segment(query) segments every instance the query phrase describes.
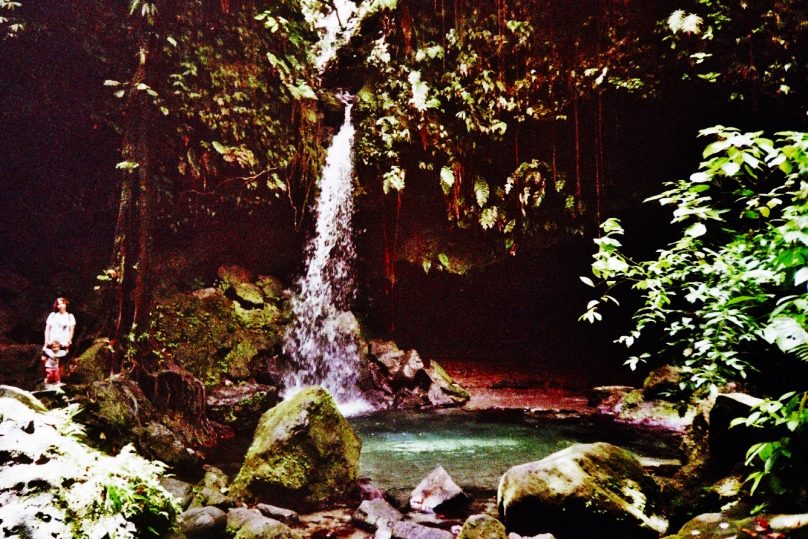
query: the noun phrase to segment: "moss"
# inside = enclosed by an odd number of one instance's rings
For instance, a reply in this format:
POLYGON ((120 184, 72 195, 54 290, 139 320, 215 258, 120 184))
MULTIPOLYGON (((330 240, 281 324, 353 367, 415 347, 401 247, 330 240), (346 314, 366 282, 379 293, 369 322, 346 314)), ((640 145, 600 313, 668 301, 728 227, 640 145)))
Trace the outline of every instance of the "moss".
POLYGON ((245 379, 249 377, 249 365, 251 360, 257 355, 258 351, 256 347, 249 341, 243 341, 236 344, 236 346, 225 356, 224 361, 228 368, 228 375, 233 378, 238 379, 245 379))
POLYGON ((233 288, 235 295, 235 300, 245 306, 260 306, 264 304, 264 299, 262 291, 259 287, 251 283, 238 283, 233 286, 233 288))
POLYGON ((468 400, 470 396, 469 392, 455 382, 453 380, 437 361, 432 360, 430 364, 430 374, 433 379, 438 382, 444 391, 449 394, 463 400, 468 400))

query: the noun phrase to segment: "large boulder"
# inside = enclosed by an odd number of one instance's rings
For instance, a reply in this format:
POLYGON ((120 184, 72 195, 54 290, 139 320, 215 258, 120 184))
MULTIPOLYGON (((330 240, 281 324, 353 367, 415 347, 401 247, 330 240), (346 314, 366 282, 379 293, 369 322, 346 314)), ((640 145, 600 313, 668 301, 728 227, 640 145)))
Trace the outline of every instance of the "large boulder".
POLYGON ((764 514, 753 517, 748 516, 739 518, 720 513, 706 513, 698 516, 689 521, 674 535, 668 536, 664 539, 688 539, 696 537, 700 539, 729 539, 741 537, 759 537, 763 538, 774 537, 787 537, 795 539, 808 537, 808 514, 764 514))
POLYGON ((599 537, 642 538, 656 538, 667 529, 667 521, 654 513, 658 494, 657 486, 635 457, 625 450, 607 443, 600 442, 592 444, 577 444, 538 461, 513 467, 502 476, 497 493, 497 501, 500 517, 508 529, 522 535, 534 535, 541 532, 549 532, 564 538, 590 538, 592 530, 598 530, 599 537))
POLYGON ((243 432, 253 430, 263 412, 275 405, 279 399, 276 387, 252 383, 243 383, 236 385, 226 385, 215 388, 208 392, 206 398, 208 417, 220 423, 227 425, 236 431, 243 432))
POLYGON ((505 526, 492 516, 483 514, 469 516, 465 521, 457 539, 508 539, 508 537, 505 526))
POLYGON ((314 507, 346 497, 358 478, 361 442, 350 425, 340 413, 332 397, 323 388, 311 387, 301 391, 292 398, 265 412, 261 418, 243 465, 231 487, 231 493, 236 496, 262 501, 296 509, 314 507))
POLYGON ((70 377, 70 383, 89 383, 104 380, 111 372, 113 368, 114 354, 114 350, 108 338, 99 338, 94 341, 91 346, 70 362, 74 370, 70 377))

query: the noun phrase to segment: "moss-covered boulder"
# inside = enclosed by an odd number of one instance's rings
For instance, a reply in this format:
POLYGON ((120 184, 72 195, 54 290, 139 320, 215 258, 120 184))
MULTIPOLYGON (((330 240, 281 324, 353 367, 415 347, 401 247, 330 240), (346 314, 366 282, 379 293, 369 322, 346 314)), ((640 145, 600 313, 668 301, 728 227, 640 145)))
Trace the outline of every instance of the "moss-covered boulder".
POLYGON ((544 532, 567 538, 591 537, 592 530, 598 530, 598 537, 643 538, 656 538, 666 530, 668 522, 655 514, 658 492, 657 484, 643 469, 638 460, 628 452, 611 444, 601 442, 592 444, 577 444, 538 461, 513 467, 502 476, 497 493, 497 501, 500 518, 509 530, 522 535, 533 535, 544 532))
POLYGON ((161 354, 197 377, 209 387, 217 386, 227 380, 243 381, 260 377, 252 369, 258 358, 275 356, 279 353, 284 329, 288 319, 286 300, 276 289, 280 286, 273 278, 263 277, 260 285, 250 281, 250 273, 235 266, 220 268, 220 287, 190 292, 176 293, 158 301, 152 319, 152 334, 156 336, 161 354))
POLYGON ((361 443, 350 425, 339 412, 331 396, 323 388, 313 387, 302 390, 292 398, 267 411, 261 418, 243 465, 231 487, 231 494, 250 500, 262 501, 296 509, 315 507, 345 497, 354 486, 358 475, 361 443))
POLYGON ((763 538, 777 537, 797 539, 808 537, 808 514, 765 514, 741 517, 718 513, 706 513, 698 516, 688 522, 674 535, 668 536, 664 539, 690 539, 696 537, 700 539, 725 539, 758 537, 763 538))
POLYGON ((256 426, 260 417, 265 411, 278 403, 279 397, 276 387, 250 383, 222 386, 211 390, 207 395, 207 412, 210 419, 226 425, 239 432, 245 432, 253 430, 256 426))
POLYGON ((78 356, 72 360, 74 371, 70 377, 70 383, 87 383, 104 380, 112 370, 114 355, 114 350, 109 339, 105 338, 95 339, 92 345, 78 356))

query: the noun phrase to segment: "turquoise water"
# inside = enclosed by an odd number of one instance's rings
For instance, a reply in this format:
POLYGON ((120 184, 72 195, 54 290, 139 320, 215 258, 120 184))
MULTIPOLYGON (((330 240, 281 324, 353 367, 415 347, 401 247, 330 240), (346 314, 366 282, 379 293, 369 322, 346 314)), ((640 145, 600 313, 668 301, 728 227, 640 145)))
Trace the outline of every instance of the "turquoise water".
POLYGON ((676 458, 678 443, 675 437, 629 428, 609 422, 578 418, 565 420, 532 418, 519 411, 471 412, 453 410, 421 412, 390 412, 350 419, 363 443, 360 463, 361 475, 370 479, 374 485, 397 494, 411 491, 439 463, 462 488, 495 492, 500 476, 512 466, 538 460, 578 442, 606 441, 624 447, 639 456, 654 458, 676 458))

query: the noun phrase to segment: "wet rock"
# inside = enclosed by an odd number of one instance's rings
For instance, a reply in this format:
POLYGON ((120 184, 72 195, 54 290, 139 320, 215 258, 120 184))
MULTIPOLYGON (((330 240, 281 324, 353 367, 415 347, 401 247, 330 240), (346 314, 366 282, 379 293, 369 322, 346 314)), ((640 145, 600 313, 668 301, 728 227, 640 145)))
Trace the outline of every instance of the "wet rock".
POLYGON ((409 504, 411 508, 420 511, 431 512, 456 508, 467 503, 469 499, 441 465, 437 465, 419 484, 413 491, 410 496, 409 504))
POLYGON ((468 517, 463 526, 459 534, 457 539, 509 539, 504 525, 498 520, 488 515, 479 514, 468 517))
POLYGON ((660 429, 673 432, 684 433, 691 424, 698 412, 694 406, 689 406, 662 400, 647 400, 642 390, 638 389, 631 389, 626 391, 620 386, 609 386, 595 389, 602 390, 612 387, 613 392, 597 406, 597 413, 612 417, 617 421, 627 424, 660 429))
POLYGON ((210 419, 229 426, 239 432, 251 431, 255 428, 261 415, 279 401, 278 390, 273 386, 251 383, 245 383, 236 385, 216 387, 207 394, 207 414, 210 419))
POLYGON ((439 407, 448 406, 459 406, 465 404, 470 398, 470 394, 452 379, 438 363, 434 359, 426 370, 432 382, 428 391, 428 397, 433 406, 439 407))
POLYGON ((234 495, 298 509, 321 505, 327 502, 345 498, 354 486, 358 473, 361 442, 350 425, 338 411, 332 397, 323 388, 313 387, 302 390, 292 398, 265 412, 261 418, 252 443, 231 489, 234 495))
POLYGON ((227 520, 227 514, 219 507, 202 507, 189 509, 182 514, 181 531, 190 539, 215 539, 224 536, 227 520))
POLYGON ((707 513, 696 517, 687 523, 674 535, 668 536, 664 539, 690 539, 694 537, 701 539, 713 539, 741 537, 776 537, 778 533, 782 537, 800 538, 808 537, 808 514, 765 514, 754 517, 738 518, 733 518, 721 513, 707 513))
POLYGON ((193 498, 193 486, 189 483, 180 480, 173 477, 164 477, 160 479, 160 483, 163 488, 178 500, 179 506, 184 509, 188 508, 193 498))
POLYGON ((398 521, 393 524, 390 530, 392 539, 454 539, 454 535, 448 531, 426 526, 409 521, 398 521))
POLYGON ((372 500, 364 500, 352 516, 353 521, 359 525, 367 528, 374 529, 385 527, 391 527, 392 524, 402 519, 403 515, 394 507, 384 499, 379 498, 372 500))
POLYGON ((370 339, 368 342, 368 351, 371 356, 378 358, 387 353, 400 351, 395 342, 390 340, 370 339))
POLYGON ((242 283, 235 283, 227 292, 229 297, 239 303, 244 309, 250 309, 259 308, 264 305, 264 300, 262 290, 257 285, 247 282, 242 283))
POLYGON ((250 271, 240 266, 234 265, 221 265, 217 270, 217 276, 223 288, 225 288, 239 284, 248 283, 252 280, 252 275, 250 271))
POLYGON ((287 524, 293 524, 299 522, 299 517, 298 513, 292 510, 264 503, 259 503, 254 507, 257 509, 265 516, 269 517, 287 524))
POLYGON ((593 444, 578 444, 538 461, 513 467, 502 476, 497 493, 497 503, 500 517, 508 529, 522 535, 550 532, 566 538, 589 537, 587 530, 598 530, 600 537, 642 538, 655 538, 665 531, 668 522, 654 513, 659 491, 654 481, 642 468, 636 458, 625 450, 607 443, 600 442, 593 444))
POLYGON ((278 279, 273 276, 265 275, 261 275, 256 279, 256 284, 261 290, 265 298, 275 302, 285 299, 284 292, 284 284, 278 279))
POLYGON ((650 372, 643 384, 643 392, 646 399, 658 399, 674 401, 681 400, 676 397, 681 391, 680 384, 683 380, 682 371, 680 367, 669 365, 664 365, 650 372))

